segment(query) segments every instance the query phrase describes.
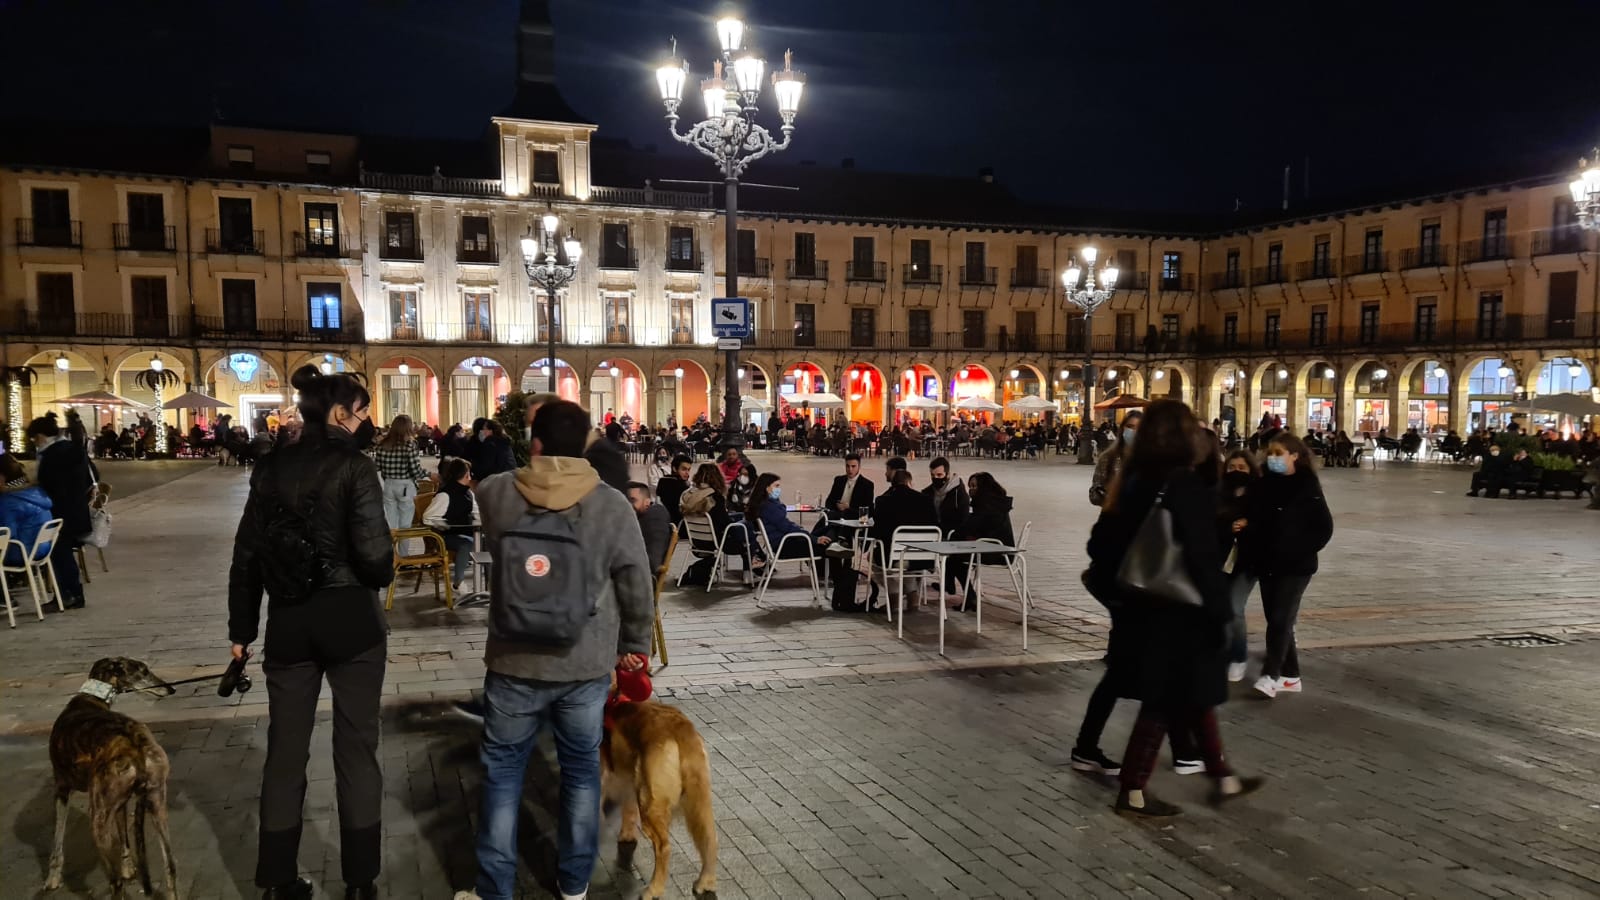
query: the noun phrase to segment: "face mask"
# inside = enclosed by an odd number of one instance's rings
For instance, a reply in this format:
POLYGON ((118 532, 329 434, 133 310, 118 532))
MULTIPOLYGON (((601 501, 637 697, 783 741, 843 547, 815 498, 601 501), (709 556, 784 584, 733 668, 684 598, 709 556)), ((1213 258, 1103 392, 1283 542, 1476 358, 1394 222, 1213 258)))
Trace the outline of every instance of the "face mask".
POLYGON ((1499 449, 1495 449, 1490 451, 1491 455, 1496 457, 1499 456, 1501 451, 1499 449))
POLYGON ((1135 429, 1129 428, 1125 428, 1122 432, 1122 436, 1125 444, 1131 446, 1134 442, 1136 433, 1135 429))
POLYGON ((369 417, 360 423, 352 435, 355 444, 358 450, 365 450, 373 443, 376 427, 369 417))
POLYGON ((770 493, 771 500, 777 501, 781 501, 782 492, 781 487, 774 487, 770 493))
POLYGON ((1279 456, 1270 456, 1266 458, 1265 465, 1266 469, 1273 474, 1284 475, 1288 473, 1288 456, 1277 455, 1279 456))
POLYGON ((1248 486, 1251 477, 1248 472, 1231 471, 1224 474, 1224 482, 1230 487, 1244 487, 1248 486))
POLYGON ((943 489, 949 479, 947 478, 932 478, 931 482, 934 487, 938 489, 943 489))
POLYGON ((531 442, 532 431, 531 426, 524 426, 523 430, 524 442, 531 442))

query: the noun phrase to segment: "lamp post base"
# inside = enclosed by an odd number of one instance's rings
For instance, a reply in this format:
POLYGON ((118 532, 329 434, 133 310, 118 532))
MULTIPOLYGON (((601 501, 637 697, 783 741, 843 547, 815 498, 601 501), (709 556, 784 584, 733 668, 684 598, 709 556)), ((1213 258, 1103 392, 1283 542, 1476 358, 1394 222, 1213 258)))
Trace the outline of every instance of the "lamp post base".
POLYGON ((726 425, 719 433, 718 448, 723 451, 730 448, 742 451, 746 448, 744 432, 730 425, 726 425))

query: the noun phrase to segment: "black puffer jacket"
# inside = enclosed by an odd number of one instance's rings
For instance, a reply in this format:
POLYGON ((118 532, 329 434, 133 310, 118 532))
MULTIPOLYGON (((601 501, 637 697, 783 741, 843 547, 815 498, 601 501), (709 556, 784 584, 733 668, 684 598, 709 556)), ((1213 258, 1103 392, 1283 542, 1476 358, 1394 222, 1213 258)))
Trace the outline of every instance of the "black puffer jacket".
POLYGON ((1259 576, 1311 576, 1318 571, 1318 552, 1329 543, 1335 527, 1318 481, 1310 472, 1298 471, 1293 475, 1265 475, 1253 485, 1247 496, 1247 526, 1239 535, 1240 563, 1243 570, 1259 576))
MULTIPOLYGON (((274 558, 275 552, 262 536, 275 526, 275 518, 309 510, 309 539, 323 573, 311 598, 281 602, 279 598, 269 598, 276 623, 278 606, 314 607, 323 594, 354 589, 368 594, 389 584, 393 576, 393 548, 383 509, 381 484, 374 462, 359 451, 342 429, 314 429, 307 426, 300 441, 263 457, 252 474, 250 492, 237 533, 229 579, 229 636, 232 643, 249 644, 257 637, 265 571, 270 567, 285 569, 301 565, 299 561, 274 558)), ((334 616, 324 620, 328 628, 338 627, 334 616)))

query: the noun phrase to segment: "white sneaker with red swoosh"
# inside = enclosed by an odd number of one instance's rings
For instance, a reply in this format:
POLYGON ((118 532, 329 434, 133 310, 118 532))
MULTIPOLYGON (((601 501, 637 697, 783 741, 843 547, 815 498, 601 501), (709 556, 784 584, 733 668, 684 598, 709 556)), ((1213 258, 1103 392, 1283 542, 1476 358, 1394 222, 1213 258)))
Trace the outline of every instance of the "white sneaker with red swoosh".
POLYGON ((1278 680, 1277 685, 1277 691, 1280 693, 1301 693, 1303 689, 1302 679, 1298 677, 1283 677, 1278 680))

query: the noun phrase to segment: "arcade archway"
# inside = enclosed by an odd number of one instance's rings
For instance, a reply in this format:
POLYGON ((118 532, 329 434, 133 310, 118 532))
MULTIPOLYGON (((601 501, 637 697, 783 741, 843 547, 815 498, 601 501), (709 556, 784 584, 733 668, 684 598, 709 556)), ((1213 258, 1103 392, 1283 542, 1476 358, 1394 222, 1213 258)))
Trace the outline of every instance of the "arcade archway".
POLYGON ((636 423, 644 419, 644 397, 647 387, 642 368, 625 358, 616 357, 601 361, 590 376, 588 407, 596 424, 605 424, 615 419, 636 423))
POLYGON ((855 364, 846 369, 844 376, 845 396, 845 416, 848 421, 876 427, 881 429, 884 423, 884 411, 887 394, 887 384, 881 371, 874 366, 866 364, 855 364))
POLYGON ((384 360, 374 368, 368 387, 373 396, 373 417, 376 423, 387 424, 400 415, 408 415, 416 425, 438 422, 439 376, 427 363, 416 357, 397 355, 384 360))
MULTIPOLYGON (((549 392, 549 378, 551 374, 551 364, 546 356, 534 361, 523 371, 520 382, 522 393, 542 393, 549 392)), ((576 372, 567 360, 556 358, 554 365, 556 380, 556 394, 562 399, 582 403, 580 392, 580 384, 576 372)))

